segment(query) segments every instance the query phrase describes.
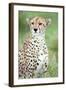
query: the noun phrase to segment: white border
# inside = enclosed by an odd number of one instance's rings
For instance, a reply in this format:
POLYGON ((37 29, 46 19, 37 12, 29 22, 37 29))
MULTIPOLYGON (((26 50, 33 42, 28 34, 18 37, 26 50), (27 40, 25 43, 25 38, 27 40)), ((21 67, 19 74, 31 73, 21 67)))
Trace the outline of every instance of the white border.
POLYGON ((62 8, 57 8, 53 7, 55 8, 51 7, 40 7, 36 6, 38 7, 34 6, 22 6, 24 5, 20 6, 15 5, 14 8, 14 85, 20 85, 31 84, 35 84, 46 83, 44 84, 49 83, 56 83, 64 81, 63 80, 63 72, 62 74, 63 70, 63 17, 62 19, 63 15, 63 11, 62 8), (46 78, 32 79, 21 79, 23 80, 19 79, 18 78, 18 12, 19 10, 26 11, 34 11, 49 12, 57 12, 58 14, 58 77, 56 78, 52 77, 54 78, 46 78))

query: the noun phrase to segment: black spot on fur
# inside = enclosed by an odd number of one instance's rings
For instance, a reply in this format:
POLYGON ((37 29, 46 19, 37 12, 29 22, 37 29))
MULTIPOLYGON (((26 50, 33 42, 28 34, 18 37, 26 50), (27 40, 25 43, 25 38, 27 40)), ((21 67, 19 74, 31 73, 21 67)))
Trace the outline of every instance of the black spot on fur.
POLYGON ((38 47, 38 45, 35 46, 38 47))
POLYGON ((32 60, 31 61, 32 63, 32 60))
POLYGON ((39 63, 36 64, 39 65, 39 63))
POLYGON ((32 64, 31 65, 32 67, 32 64))
POLYGON ((41 61, 39 58, 38 61, 41 61))
POLYGON ((36 43, 36 40, 33 42, 36 43))
POLYGON ((43 53, 40 54, 43 55, 43 53))
POLYGON ((45 67, 47 67, 47 64, 45 62, 45 67))

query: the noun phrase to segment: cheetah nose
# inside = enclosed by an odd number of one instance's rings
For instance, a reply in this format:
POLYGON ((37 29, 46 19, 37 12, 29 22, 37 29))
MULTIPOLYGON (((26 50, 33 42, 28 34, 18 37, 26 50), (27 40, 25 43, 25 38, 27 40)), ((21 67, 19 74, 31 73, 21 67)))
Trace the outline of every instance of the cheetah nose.
POLYGON ((34 28, 35 33, 37 30, 37 28, 34 28))

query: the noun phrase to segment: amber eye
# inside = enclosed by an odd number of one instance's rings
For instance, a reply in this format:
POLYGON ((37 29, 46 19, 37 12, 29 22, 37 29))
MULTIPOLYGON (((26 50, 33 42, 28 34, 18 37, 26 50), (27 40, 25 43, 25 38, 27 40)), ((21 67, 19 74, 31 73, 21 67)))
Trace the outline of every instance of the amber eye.
POLYGON ((33 25, 34 25, 34 22, 30 23, 33 25))
POLYGON ((39 25, 42 25, 42 23, 39 23, 39 25))

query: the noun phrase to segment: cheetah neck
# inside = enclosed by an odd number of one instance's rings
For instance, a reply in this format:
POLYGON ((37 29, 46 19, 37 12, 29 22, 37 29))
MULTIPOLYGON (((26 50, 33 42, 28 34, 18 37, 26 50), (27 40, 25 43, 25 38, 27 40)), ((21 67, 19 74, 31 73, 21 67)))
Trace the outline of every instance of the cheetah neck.
POLYGON ((39 39, 39 42, 43 41, 41 42, 45 41, 45 34, 40 34, 42 35, 32 35, 32 39, 35 40, 37 40, 38 41, 39 39))

